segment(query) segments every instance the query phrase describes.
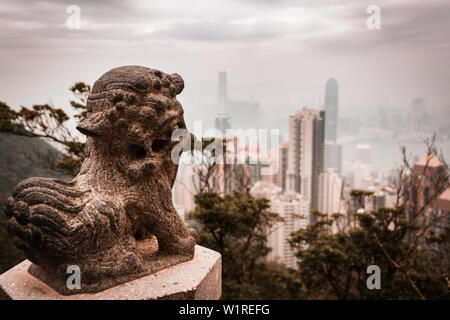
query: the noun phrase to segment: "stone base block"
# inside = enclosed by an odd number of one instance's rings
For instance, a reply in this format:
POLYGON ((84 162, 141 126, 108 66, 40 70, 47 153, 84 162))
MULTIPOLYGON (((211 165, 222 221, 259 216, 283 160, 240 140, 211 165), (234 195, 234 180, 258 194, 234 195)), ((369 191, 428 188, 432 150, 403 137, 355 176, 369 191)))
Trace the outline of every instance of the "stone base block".
POLYGON ((220 254, 212 250, 196 245, 195 254, 193 260, 181 263, 155 273, 108 289, 94 294, 78 294, 65 296, 58 293, 41 281, 27 272, 31 262, 26 260, 0 275, 0 299, 27 300, 144 300, 167 299, 176 299, 215 300, 220 298, 221 294, 222 267, 220 254))

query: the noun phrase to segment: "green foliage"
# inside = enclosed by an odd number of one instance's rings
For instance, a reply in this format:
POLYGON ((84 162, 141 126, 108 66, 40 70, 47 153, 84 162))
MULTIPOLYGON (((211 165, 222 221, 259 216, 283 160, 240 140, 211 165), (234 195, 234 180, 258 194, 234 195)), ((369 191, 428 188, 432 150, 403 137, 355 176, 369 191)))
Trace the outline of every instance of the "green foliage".
MULTIPOLYGON (((16 111, 5 103, 0 101, 0 155, 0 220, 6 218, 3 211, 4 203, 16 184, 25 179, 34 176, 65 178, 69 175, 74 176, 78 172, 84 157, 84 143, 77 140, 65 125, 70 118, 66 112, 49 104, 37 104, 29 108, 22 106, 16 111), (65 150, 64 154, 56 150, 41 138, 63 145, 65 150)), ((0 221, 0 274, 24 259, 22 252, 16 249, 6 233, 6 221, 0 221)), ((91 87, 79 81, 70 88, 76 99, 70 103, 77 112, 75 117, 82 119, 86 116, 86 101, 91 87)))
POLYGON ((309 297, 335 299, 418 299, 422 297, 434 299, 446 299, 450 298, 447 279, 448 273, 447 261, 440 256, 407 242, 405 236, 410 231, 418 228, 406 221, 404 207, 396 208, 381 208, 375 211, 355 215, 360 225, 348 231, 332 234, 329 228, 341 217, 322 218, 305 229, 299 230, 292 235, 290 241, 299 259, 299 274, 306 288, 309 297), (366 281, 368 276, 366 272, 367 266, 376 264, 381 268, 381 276, 382 290, 367 290, 366 281))
POLYGON ((358 197, 371 196, 375 193, 369 191, 357 189, 353 189, 350 194, 351 196, 351 197, 355 198, 358 197))
MULTIPOLYGON (((418 229, 417 225, 408 222, 403 205, 396 208, 380 208, 372 212, 354 213, 358 226, 333 234, 330 229, 345 217, 340 214, 328 215, 315 211, 311 213, 317 216, 314 223, 293 233, 289 241, 299 259, 298 270, 289 269, 282 265, 264 260, 270 249, 266 245, 266 230, 282 219, 269 211, 269 202, 265 199, 255 199, 244 193, 233 192, 233 195, 220 196, 214 193, 201 193, 195 196, 196 207, 190 216, 201 224, 203 228, 199 234, 199 243, 222 253, 223 269, 223 299, 418 299, 423 297, 430 299, 450 299, 448 284, 448 261, 439 255, 407 241, 407 234, 418 229), (378 265, 381 270, 382 290, 368 290, 366 283, 368 276, 367 267, 371 265, 378 265)), ((448 230, 438 236, 431 237, 427 240, 436 244, 449 243, 448 230)), ((370 194, 353 193, 354 197, 372 196, 370 194)))
POLYGON ((17 126, 14 121, 20 116, 5 103, 1 101, 0 102, 0 132, 13 132, 17 130, 17 126))
POLYGON ((299 276, 297 271, 286 267, 284 265, 273 262, 261 262, 255 267, 254 281, 257 285, 258 291, 254 299, 283 300, 287 300, 308 299, 303 283, 299 276))
MULTIPOLYGON (((52 168, 61 170, 65 173, 73 176, 77 174, 84 158, 84 143, 80 142, 71 132, 66 125, 67 121, 71 119, 66 112, 49 104, 34 105, 30 108, 21 106, 19 111, 16 111, 5 103, 0 101, 0 132, 7 132, 17 135, 38 138, 43 138, 57 143, 63 146, 65 151, 64 155, 62 159, 53 159, 52 168)), ((86 108, 87 98, 90 91, 90 86, 82 82, 76 82, 70 89, 76 99, 69 101, 75 112, 74 117, 82 121, 87 115, 86 108)))

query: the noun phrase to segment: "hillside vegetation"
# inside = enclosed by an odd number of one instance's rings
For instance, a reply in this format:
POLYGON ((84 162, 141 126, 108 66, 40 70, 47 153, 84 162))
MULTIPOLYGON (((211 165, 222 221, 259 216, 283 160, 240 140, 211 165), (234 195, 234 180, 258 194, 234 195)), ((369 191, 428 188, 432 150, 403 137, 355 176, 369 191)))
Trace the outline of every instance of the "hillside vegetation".
POLYGON ((24 259, 23 253, 15 248, 7 232, 7 223, 3 208, 5 202, 11 193, 15 185, 24 179, 34 176, 64 178, 68 178, 58 171, 52 168, 52 159, 61 155, 58 151, 41 139, 37 138, 32 138, 5 133, 0 133, 0 208, 0 274, 7 270, 19 262, 24 259))

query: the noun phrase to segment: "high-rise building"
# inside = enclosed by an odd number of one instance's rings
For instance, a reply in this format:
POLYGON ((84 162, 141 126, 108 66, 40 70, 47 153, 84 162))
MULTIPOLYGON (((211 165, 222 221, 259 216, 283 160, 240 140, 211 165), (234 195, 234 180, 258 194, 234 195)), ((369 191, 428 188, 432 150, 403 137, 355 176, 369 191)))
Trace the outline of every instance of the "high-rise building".
MULTIPOLYGON (((344 197, 344 189, 343 182, 339 176, 332 170, 327 170, 322 172, 320 176, 319 195, 319 212, 326 214, 330 217, 337 213, 345 215, 346 211, 346 205, 344 197)), ((339 219, 332 223, 331 228, 331 233, 336 233, 344 228, 345 228, 345 220, 339 219)))
POLYGON ((326 121, 325 130, 325 139, 332 141, 336 141, 337 137, 337 131, 338 109, 338 85, 335 79, 331 78, 326 82, 324 107, 326 114, 325 123, 326 121))
POLYGON ((281 187, 284 192, 286 189, 287 176, 288 154, 289 146, 288 142, 284 142, 280 144, 279 149, 279 169, 278 174, 276 178, 277 185, 281 187))
POLYGON ((260 198, 266 198, 271 200, 271 206, 270 210, 279 214, 284 220, 273 225, 267 232, 267 246, 272 249, 266 258, 270 261, 276 261, 292 268, 297 268, 296 264, 297 260, 288 240, 291 235, 291 233, 306 227, 309 223, 309 212, 310 204, 307 198, 295 192, 291 192, 281 193, 281 188, 267 181, 260 181, 255 184, 251 190, 251 194, 255 197, 260 198))
POLYGON ((267 245, 272 249, 268 256, 268 260, 277 260, 282 263, 291 268, 295 268, 297 267, 295 254, 288 241, 292 233, 300 229, 306 228, 310 220, 309 216, 310 204, 307 198, 297 193, 287 192, 271 200, 271 210, 279 214, 285 221, 278 223, 269 230, 267 245))
POLYGON ((310 109, 304 109, 297 111, 295 115, 290 116, 289 133, 289 144, 287 181, 287 190, 297 192, 310 200, 311 209, 318 209, 319 197, 318 191, 319 189, 319 176, 324 168, 324 123, 325 111, 310 109))
POLYGON ((332 141, 325 141, 325 159, 324 166, 326 169, 330 169, 334 171, 340 176, 342 172, 342 145, 332 141))
POLYGON ((283 192, 286 190, 287 178, 288 149, 288 142, 282 142, 278 147, 278 153, 271 155, 271 159, 269 169, 272 170, 272 174, 263 176, 262 180, 271 182, 281 188, 283 192))
POLYGON ((318 210, 323 213, 329 214, 340 213, 341 209, 341 199, 342 181, 338 175, 334 172, 330 170, 321 173, 319 183, 319 206, 318 210))
MULTIPOLYGON (((424 225, 434 220, 438 222, 436 215, 437 211, 438 203, 442 203, 438 198, 449 186, 448 176, 445 164, 433 152, 429 152, 415 164, 414 164, 403 194, 403 200, 406 205, 407 218, 411 221, 424 225)), ((414 233, 408 235, 408 240, 413 242, 415 238, 414 233)), ((424 244, 423 241, 419 241, 419 245, 424 244)))
POLYGON ((227 91, 227 79, 226 72, 222 71, 223 72, 219 72, 218 81, 218 111, 217 115, 215 119, 215 128, 220 131, 221 135, 226 135, 227 129, 231 129, 231 119, 227 112, 226 113, 228 100, 227 91))
POLYGON ((226 135, 228 129, 231 129, 231 120, 227 113, 220 110, 215 119, 215 128, 220 131, 221 135, 226 135))
POLYGON ((221 141, 224 151, 223 158, 220 163, 215 163, 214 177, 211 182, 214 186, 214 190, 219 194, 231 194, 235 191, 243 192, 247 192, 255 182, 261 180, 262 176, 261 170, 267 166, 267 160, 259 154, 258 146, 255 148, 246 142, 242 144, 238 136, 230 134, 222 137, 216 137, 216 142, 221 141))
POLYGON ((174 205, 177 211, 181 216, 185 213, 192 211, 195 207, 194 199, 193 197, 196 193, 196 189, 195 184, 199 183, 193 178, 195 176, 192 165, 188 164, 182 160, 189 157, 187 153, 181 154, 181 156, 176 179, 172 188, 172 196, 174 205))

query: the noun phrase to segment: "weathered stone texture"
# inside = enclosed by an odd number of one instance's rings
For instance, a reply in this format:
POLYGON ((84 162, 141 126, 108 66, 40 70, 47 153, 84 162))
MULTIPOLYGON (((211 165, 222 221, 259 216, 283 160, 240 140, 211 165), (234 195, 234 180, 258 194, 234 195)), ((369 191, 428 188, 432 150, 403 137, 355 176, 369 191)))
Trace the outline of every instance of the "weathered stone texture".
POLYGON ((97 293, 86 293, 71 295, 62 295, 52 289, 43 282, 29 274, 27 270, 31 262, 26 260, 0 276, 0 299, 27 300, 126 300, 138 300, 175 299, 184 300, 188 299, 205 300, 215 300, 221 297, 221 256, 217 252, 197 245, 193 259, 140 278, 97 293))
POLYGON ((176 97, 185 87, 181 76, 139 66, 125 66, 110 70, 96 81, 89 96, 87 106, 87 118, 78 124, 77 129, 87 136, 86 155, 79 174, 70 182, 46 178, 31 178, 19 183, 6 205, 6 212, 9 218, 9 232, 18 248, 22 249, 32 263, 29 272, 63 295, 83 292, 93 293, 127 282, 192 259, 195 245, 194 230, 188 230, 174 209, 171 191, 179 165, 171 160, 171 151, 178 141, 171 141, 172 131, 186 128, 182 107, 176 97), (68 265, 78 265, 83 275, 83 284, 80 292, 68 290, 66 284, 68 265))

